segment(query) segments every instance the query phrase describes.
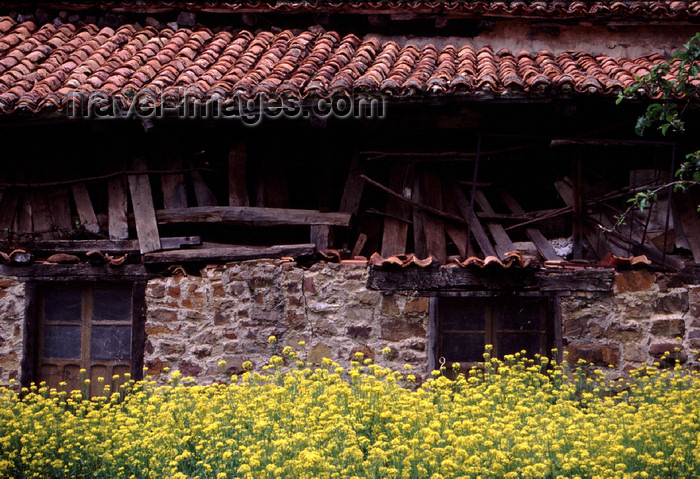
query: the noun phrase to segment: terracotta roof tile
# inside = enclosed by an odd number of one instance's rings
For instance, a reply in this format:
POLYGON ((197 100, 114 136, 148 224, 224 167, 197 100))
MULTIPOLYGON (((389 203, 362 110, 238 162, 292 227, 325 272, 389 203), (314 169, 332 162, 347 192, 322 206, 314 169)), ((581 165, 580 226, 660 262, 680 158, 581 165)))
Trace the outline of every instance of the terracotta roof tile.
POLYGON ((618 58, 579 51, 560 53, 499 50, 489 47, 476 50, 470 45, 449 45, 439 49, 433 45, 418 46, 370 37, 361 41, 354 35, 339 36, 336 32, 309 31, 297 32, 213 32, 205 28, 172 30, 126 25, 116 30, 89 25, 80 29, 68 24, 57 28, 52 25, 39 26, 27 22, 18 24, 7 18, 0 20, 0 80, 0 109, 6 113, 21 109, 35 112, 45 108, 62 110, 76 93, 87 95, 94 92, 109 95, 121 94, 128 98, 138 93, 182 95, 187 91, 199 98, 229 99, 238 96, 247 99, 262 95, 271 98, 287 95, 299 97, 327 97, 337 93, 383 95, 406 97, 453 95, 537 95, 565 93, 612 95, 633 82, 635 77, 644 74, 664 58, 657 54, 635 58, 618 58))
MULTIPOLYGON (((465 17, 495 16, 502 17, 588 18, 593 17, 630 17, 656 19, 684 19, 700 17, 700 1, 690 0, 640 0, 636 1, 604 0, 573 1, 569 0, 446 0, 266 0, 244 0, 240 1, 212 0, 196 2, 189 0, 101 0, 96 6, 103 11, 146 13, 161 13, 185 11, 219 13, 227 12, 328 13, 364 14, 375 13, 409 13, 420 14, 441 13, 465 17)), ((75 0, 54 1, 45 0, 36 2, 40 6, 53 7, 75 11, 80 11, 85 8, 87 2, 75 0)), ((16 8, 24 6, 20 1, 8 1, 5 8, 16 8)), ((4 27, 0 23, 0 33, 4 27)))

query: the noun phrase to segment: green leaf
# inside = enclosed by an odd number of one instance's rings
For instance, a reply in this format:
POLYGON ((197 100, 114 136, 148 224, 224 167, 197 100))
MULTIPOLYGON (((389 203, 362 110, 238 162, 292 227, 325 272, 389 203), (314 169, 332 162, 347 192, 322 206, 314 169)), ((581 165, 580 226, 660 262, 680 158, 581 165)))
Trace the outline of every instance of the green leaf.
POLYGON ((700 182, 700 169, 699 171, 695 171, 693 174, 693 180, 696 182, 700 182))

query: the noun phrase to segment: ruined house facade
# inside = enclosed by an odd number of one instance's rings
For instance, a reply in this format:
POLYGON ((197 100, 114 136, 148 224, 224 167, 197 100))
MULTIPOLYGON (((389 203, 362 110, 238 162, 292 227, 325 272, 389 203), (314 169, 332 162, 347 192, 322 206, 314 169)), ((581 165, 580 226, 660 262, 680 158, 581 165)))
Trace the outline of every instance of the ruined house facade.
POLYGON ((697 150, 692 138, 634 137, 633 126, 648 97, 615 105, 616 94, 676 50, 699 29, 700 2, 488 2, 171 2, 38 2, 31 9, 11 2, 0 9, 0 130, 4 138, 0 168, 0 383, 41 381, 77 387, 83 368, 88 378, 147 374, 163 382, 174 368, 203 384, 240 371, 245 360, 259 370, 273 351, 267 337, 277 336, 277 350, 304 342, 302 357, 312 364, 327 356, 346 365, 358 352, 382 364, 409 365, 422 378, 441 364, 478 362, 487 343, 498 356, 520 352, 589 360, 616 376, 661 359, 664 352, 697 367, 700 344, 700 230, 696 192, 662 194, 653 208, 628 214, 626 224, 615 225, 630 195, 668 182, 686 152, 697 150))

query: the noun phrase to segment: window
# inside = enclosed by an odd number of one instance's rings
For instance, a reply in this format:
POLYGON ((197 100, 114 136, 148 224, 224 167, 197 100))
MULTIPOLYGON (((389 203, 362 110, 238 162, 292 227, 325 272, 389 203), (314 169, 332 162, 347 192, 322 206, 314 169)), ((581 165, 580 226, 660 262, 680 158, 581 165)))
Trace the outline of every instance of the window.
POLYGON ((494 346, 493 354, 499 357, 525 350, 529 357, 536 354, 547 355, 553 346, 547 299, 539 297, 506 297, 484 298, 442 297, 438 299, 437 320, 438 329, 436 350, 438 358, 444 357, 447 365, 457 362, 467 365, 482 361, 486 343, 494 346))
POLYGON ((124 373, 134 373, 135 359, 139 349, 136 339, 142 337, 136 325, 141 323, 134 320, 133 284, 101 285, 64 285, 45 285, 38 288, 38 341, 36 353, 37 360, 36 369, 38 381, 46 381, 49 386, 59 389, 59 382, 67 382, 67 390, 80 389, 83 379, 91 379, 90 394, 103 394, 102 384, 110 385, 113 392, 118 385, 111 378, 118 374, 123 382, 124 373), (99 383, 98 378, 104 378, 104 383, 99 383), (84 374, 79 373, 81 369, 85 370, 84 374))

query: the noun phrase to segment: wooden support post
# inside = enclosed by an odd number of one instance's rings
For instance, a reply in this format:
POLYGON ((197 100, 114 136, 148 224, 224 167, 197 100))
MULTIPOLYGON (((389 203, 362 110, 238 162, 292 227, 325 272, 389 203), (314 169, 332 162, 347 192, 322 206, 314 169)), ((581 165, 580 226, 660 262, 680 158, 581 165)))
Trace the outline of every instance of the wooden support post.
MULTIPOLYGON (((423 210, 415 207, 412 208, 413 224, 414 246, 414 254, 421 259, 427 257, 428 255, 427 245, 425 231, 425 222, 426 215, 423 210)), ((420 177, 416 175, 412 194, 413 202, 420 203, 422 199, 422 195, 420 185, 420 177)))
MULTIPOLYGON (((462 258, 465 259, 473 254, 472 248, 467 233, 465 225, 450 221, 445 222, 445 230, 456 246, 462 258)), ((452 185, 457 186, 454 182, 443 178, 442 190, 443 194, 443 208, 446 212, 456 216, 461 215, 459 208, 454 200, 452 196, 453 189, 452 185)))
POLYGON ((471 231, 475 238, 477 243, 485 256, 497 256, 497 254, 490 242, 482 226, 479 222, 477 217, 471 208, 465 194, 457 184, 454 184, 453 188, 454 196, 457 205, 463 216, 468 223, 471 231))
POLYGON ((351 258, 353 258, 361 255, 362 250, 367 240, 367 235, 363 233, 360 233, 355 244, 351 253, 351 258))
POLYGON ((316 244, 316 251, 324 251, 330 248, 332 243, 331 234, 332 231, 330 225, 312 225, 310 229, 310 239, 311 243, 316 244))
POLYGON ((2 200, 0 202, 0 234, 5 238, 13 226, 13 221, 17 213, 17 207, 19 199, 19 193, 14 189, 6 189, 3 194, 2 200))
MULTIPOLYGON (((161 249, 160 239, 156 219, 155 210, 153 204, 152 194, 148 176, 144 174, 142 175, 129 175, 128 179, 134 213, 137 235, 139 240, 140 252, 143 254, 161 249)), ((147 167, 145 158, 140 157, 135 159, 132 164, 132 170, 137 171, 145 171, 147 167)))
POLYGON ((98 233, 100 230, 90 197, 85 183, 80 183, 72 185, 72 191, 74 200, 78 214, 80 223, 88 231, 92 233, 98 233))
POLYGON ((247 155, 244 143, 237 143, 231 147, 229 151, 228 162, 229 196, 229 206, 249 206, 250 202, 246 182, 246 169, 247 155))
POLYGON ((36 190, 31 193, 32 213, 32 218, 33 232, 44 231, 39 238, 42 239, 50 239, 54 237, 53 233, 46 230, 51 230, 53 226, 49 207, 45 191, 36 190))
POLYGON ((126 239, 129 237, 127 216, 127 202, 126 179, 123 177, 113 177, 108 182, 108 230, 110 239, 115 240, 126 239))
MULTIPOLYGON (((406 247, 408 228, 408 222, 400 220, 409 220, 410 216, 410 206, 394 197, 390 195, 387 199, 386 213, 391 216, 384 218, 384 225, 382 243, 381 255, 386 258, 395 255, 404 254, 406 251, 406 247)), ((400 191, 407 199, 411 199, 412 189, 414 181, 413 174, 413 166, 406 163, 398 163, 391 166, 389 181, 389 188, 395 191, 400 191)))

